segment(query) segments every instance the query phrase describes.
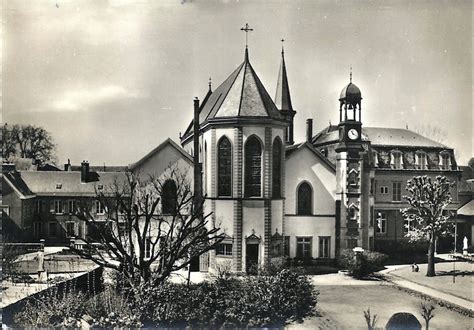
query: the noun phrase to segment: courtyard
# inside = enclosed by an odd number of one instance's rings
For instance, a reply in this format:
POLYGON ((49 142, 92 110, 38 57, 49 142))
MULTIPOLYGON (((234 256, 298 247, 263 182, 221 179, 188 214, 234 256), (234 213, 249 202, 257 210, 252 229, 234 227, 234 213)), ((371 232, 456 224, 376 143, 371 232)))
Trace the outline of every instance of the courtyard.
MULTIPOLYGON (((308 318, 302 323, 292 324, 288 327, 292 329, 355 328, 367 329, 363 313, 369 307, 372 315, 377 314, 378 321, 375 327, 384 327, 391 316, 398 312, 406 312, 414 314, 424 327, 424 321, 420 313, 420 303, 424 300, 417 295, 411 294, 386 281, 372 280, 356 280, 340 274, 323 275, 313 276, 312 280, 319 292, 317 310, 319 315, 308 318)), ((434 317, 429 324, 431 329, 472 329, 474 322, 472 318, 445 307, 438 305, 433 301, 435 306, 434 317)), ((471 286, 466 286, 465 291, 471 291, 471 286)))

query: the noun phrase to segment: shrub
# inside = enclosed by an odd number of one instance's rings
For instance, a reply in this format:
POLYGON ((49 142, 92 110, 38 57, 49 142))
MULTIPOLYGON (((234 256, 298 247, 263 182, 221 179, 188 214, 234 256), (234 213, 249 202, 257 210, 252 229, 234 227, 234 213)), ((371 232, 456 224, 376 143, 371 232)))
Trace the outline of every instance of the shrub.
POLYGON ((142 320, 146 325, 150 319, 159 327, 184 327, 188 326, 201 327, 250 327, 281 326, 291 320, 300 320, 313 311, 317 300, 317 294, 308 278, 291 270, 282 270, 273 276, 266 275, 248 276, 240 279, 230 276, 226 273, 216 277, 213 281, 189 285, 169 283, 165 283, 157 287, 149 286, 142 287, 140 292, 135 292, 133 311, 142 315, 142 320))
POLYGON ((85 310, 85 305, 86 297, 83 293, 74 291, 67 288, 59 292, 57 285, 49 290, 27 301, 22 309, 14 315, 14 321, 18 326, 25 327, 41 328, 46 327, 76 327, 80 326, 80 320, 85 310))
POLYGON ((414 262, 419 263, 427 263, 427 258, 426 252, 428 249, 428 242, 423 241, 415 242, 410 242, 406 240, 401 241, 383 240, 376 240, 375 245, 375 250, 388 255, 392 263, 410 264, 414 262))
POLYGON ((87 303, 86 308, 86 312, 92 319, 93 326, 103 328, 119 327, 121 328, 140 327, 141 325, 140 320, 140 315, 134 314, 130 308, 128 300, 128 297, 120 293, 110 286, 105 288, 105 290, 92 298, 87 303))
POLYGON ((370 251, 365 251, 359 254, 356 258, 356 253, 349 249, 341 251, 341 252, 339 261, 342 267, 346 268, 351 276, 358 278, 363 278, 383 268, 383 263, 387 260, 388 256, 384 254, 378 252, 370 251))

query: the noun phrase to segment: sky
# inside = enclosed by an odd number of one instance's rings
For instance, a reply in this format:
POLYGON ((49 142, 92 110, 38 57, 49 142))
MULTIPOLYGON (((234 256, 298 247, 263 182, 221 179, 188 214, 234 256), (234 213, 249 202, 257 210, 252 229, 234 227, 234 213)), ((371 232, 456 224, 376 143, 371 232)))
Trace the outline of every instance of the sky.
POLYGON ((57 146, 58 165, 69 160, 75 165, 86 159, 92 164, 123 165, 134 163, 170 136, 177 142, 193 116, 193 97, 205 98, 210 76, 214 89, 244 60, 245 34, 239 29, 247 23, 255 30, 249 33, 250 61, 270 95, 275 95, 282 42, 284 37, 285 57, 293 106, 297 112, 295 119, 295 140, 304 140, 306 118, 313 118, 316 132, 338 121, 338 99, 341 89, 348 83, 350 66, 353 71, 353 81, 362 91, 362 121, 364 126, 389 127, 416 129, 439 128, 446 134, 444 143, 455 149, 459 164, 465 164, 474 153, 472 143, 472 1, 219 1, 83 0, 2 0, 2 122, 39 125, 51 132, 57 146))

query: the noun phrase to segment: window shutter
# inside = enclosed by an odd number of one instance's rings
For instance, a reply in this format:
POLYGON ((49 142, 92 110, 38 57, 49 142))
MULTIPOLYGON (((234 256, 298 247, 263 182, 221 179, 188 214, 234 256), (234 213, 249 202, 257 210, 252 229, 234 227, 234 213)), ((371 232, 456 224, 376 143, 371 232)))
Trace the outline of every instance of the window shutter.
POLYGON ((55 212, 55 205, 54 207, 55 202, 54 200, 52 201, 50 201, 50 211, 53 215, 55 212))

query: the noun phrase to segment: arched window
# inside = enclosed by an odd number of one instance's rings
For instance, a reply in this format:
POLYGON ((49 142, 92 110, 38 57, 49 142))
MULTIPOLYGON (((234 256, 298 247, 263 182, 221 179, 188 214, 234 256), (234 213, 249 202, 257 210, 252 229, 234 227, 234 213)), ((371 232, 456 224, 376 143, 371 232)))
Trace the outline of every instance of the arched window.
POLYGON ((272 154, 273 154, 272 161, 272 197, 281 197, 281 180, 282 172, 281 174, 282 152, 282 144, 279 138, 274 139, 272 154))
POLYGON ((232 164, 232 149, 230 141, 226 136, 220 139, 218 146, 218 196, 231 196, 231 187, 232 177, 231 179, 232 172, 231 168, 232 164))
POLYGON ((177 188, 175 182, 171 179, 167 179, 163 185, 162 190, 162 213, 165 214, 175 214, 177 210, 176 211, 177 197, 177 188))
POLYGON ((312 189, 309 183, 305 182, 304 182, 298 187, 297 194, 297 214, 300 215, 311 215, 312 213, 312 198, 313 200, 312 193, 312 189))
POLYGON ((261 196, 261 162, 262 148, 259 140, 255 137, 250 137, 247 141, 245 145, 245 196, 249 197, 256 196, 261 196))

